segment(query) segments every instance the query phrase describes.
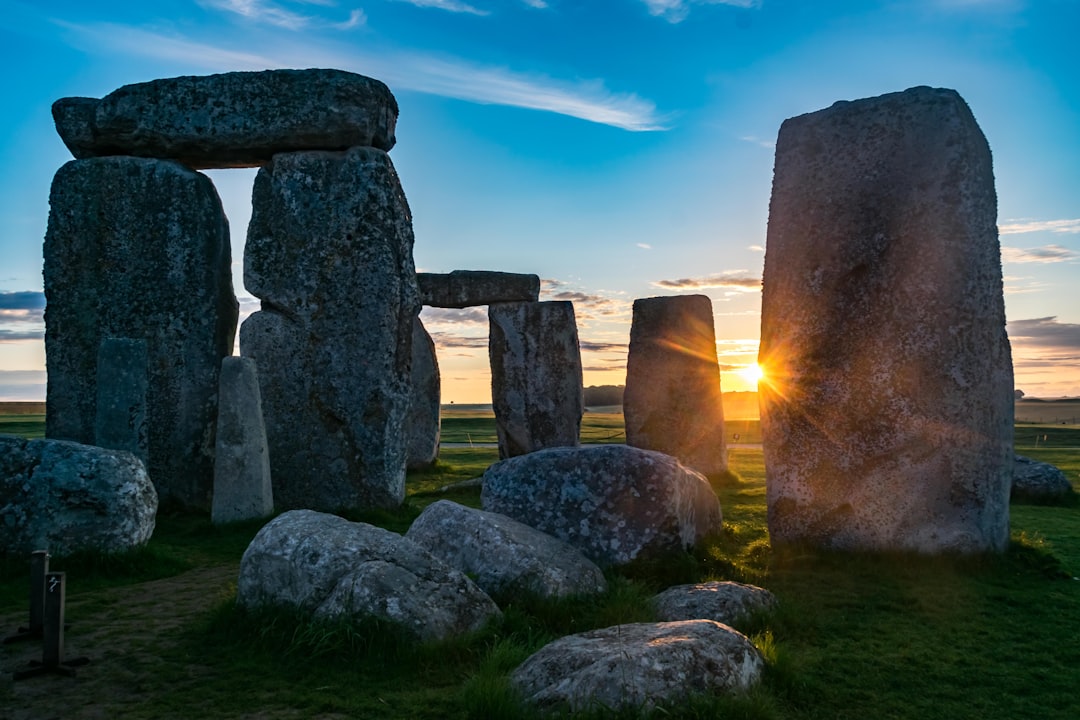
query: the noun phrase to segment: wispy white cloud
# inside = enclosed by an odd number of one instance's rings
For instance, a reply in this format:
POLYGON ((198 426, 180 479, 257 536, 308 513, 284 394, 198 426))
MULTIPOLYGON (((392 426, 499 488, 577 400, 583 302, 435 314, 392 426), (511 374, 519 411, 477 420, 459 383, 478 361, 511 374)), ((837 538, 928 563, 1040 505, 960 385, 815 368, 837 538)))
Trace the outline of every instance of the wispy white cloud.
POLYGON ((602 81, 565 81, 537 74, 527 74, 500 67, 485 66, 454 58, 449 59, 416 53, 358 53, 354 51, 328 49, 316 39, 304 44, 278 47, 272 52, 250 52, 127 26, 108 23, 80 24, 60 22, 61 26, 76 34, 76 41, 97 51, 170 61, 215 72, 291 67, 333 67, 352 70, 377 77, 395 90, 404 89, 483 104, 501 105, 550 112, 631 131, 656 131, 665 129, 665 119, 658 114, 655 104, 632 93, 618 93, 608 90, 602 81))
POLYGON ((761 277, 725 274, 721 273, 697 278, 683 278, 671 280, 661 280, 650 282, 654 286, 674 290, 692 290, 718 288, 727 288, 742 292, 758 292, 761 288, 761 277))
POLYGON ((1001 247, 1002 261, 1010 263, 1049 263, 1077 259, 1080 254, 1060 245, 1053 244, 1039 247, 1029 248, 1001 247))
POLYGON ((422 8, 434 8, 456 13, 462 13, 483 16, 490 15, 489 11, 480 9, 466 3, 455 0, 397 0, 422 8))
POLYGON ((751 251, 756 252, 764 253, 765 249, 762 245, 753 245, 747 246, 747 249, 751 251))
POLYGON ((642 0, 651 15, 663 18, 671 23, 679 23, 687 17, 692 5, 726 5, 741 8, 752 8, 760 5, 762 0, 642 0))
MULTIPOLYGON (((352 9, 346 21, 331 21, 314 15, 302 14, 286 8, 283 4, 265 0, 196 0, 200 5, 207 8, 237 15, 249 21, 273 26, 294 31, 303 30, 312 27, 328 27, 344 30, 353 28, 364 23, 366 18, 362 10, 352 9)), ((310 5, 325 7, 334 7, 336 3, 326 0, 293 0, 293 4, 310 5)))
POLYGON ((651 245, 647 243, 643 243, 639 242, 640 243, 636 243, 636 247, 647 250, 651 250, 652 246, 651 245))
POLYGON ((537 9, 545 9, 549 7, 548 3, 544 0, 521 0, 524 4, 537 9))
POLYGON ((749 143, 771 150, 775 150, 775 141, 765 140, 753 135, 739 136, 739 140, 749 143))
POLYGON ((1003 292, 1007 295, 1014 295, 1029 294, 1044 291, 1047 287, 1046 283, 1037 280, 1029 276, 1003 276, 1003 292))
POLYGON ((1075 234, 1080 233, 1080 219, 1070 219, 1042 221, 1027 219, 1009 220, 999 226, 999 234, 1006 235, 1049 231, 1047 232, 1075 234))

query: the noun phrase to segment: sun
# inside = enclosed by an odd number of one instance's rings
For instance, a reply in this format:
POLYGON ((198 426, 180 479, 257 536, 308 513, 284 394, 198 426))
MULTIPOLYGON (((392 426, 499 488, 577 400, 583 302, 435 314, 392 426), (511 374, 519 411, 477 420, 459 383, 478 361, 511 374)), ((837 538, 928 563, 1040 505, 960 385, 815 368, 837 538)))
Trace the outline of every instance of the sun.
POLYGON ((759 382, 765 378, 765 373, 762 367, 757 363, 753 363, 748 365, 739 372, 748 384, 756 387, 759 382))

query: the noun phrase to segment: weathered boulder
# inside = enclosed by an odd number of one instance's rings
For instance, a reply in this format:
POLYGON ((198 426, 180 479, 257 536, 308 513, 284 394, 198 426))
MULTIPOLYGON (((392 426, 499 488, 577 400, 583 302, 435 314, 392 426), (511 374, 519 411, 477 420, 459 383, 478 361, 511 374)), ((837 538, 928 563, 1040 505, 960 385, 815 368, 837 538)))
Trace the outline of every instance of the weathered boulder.
POLYGON ((462 573, 454 570, 405 537, 377 527, 310 510, 295 510, 278 516, 260 530, 242 557, 238 585, 238 603, 245 606, 274 605, 293 606, 321 617, 371 616, 401 625, 422 640, 436 640, 478 629, 501 613, 489 597, 462 573))
POLYGON ((434 342, 418 316, 413 321, 411 372, 411 396, 406 425, 407 429, 406 466, 409 470, 430 467, 438 458, 440 442, 441 380, 434 342))
POLYGON ((563 637, 545 646, 529 658, 511 674, 511 684, 529 703, 544 708, 578 711, 602 708, 614 710, 639 707, 646 708, 683 699, 692 694, 744 692, 759 681, 764 667, 763 656, 746 637, 728 626, 706 619, 678 622, 626 624, 563 637))
POLYGON ((461 308, 507 302, 526 301, 538 301, 540 282, 538 275, 487 271, 456 270, 449 273, 417 273, 417 279, 422 305, 446 308, 461 308))
POLYGON ((571 545, 506 516, 463 506, 446 499, 428 506, 413 523, 404 537, 412 540, 452 567, 468 575, 481 589, 490 594, 502 594, 525 591, 545 597, 598 593, 606 590, 607 584, 602 571, 571 545))
POLYGON ((411 213, 387 153, 369 148, 354 148, 344 153, 314 152, 276 155, 256 176, 244 263, 245 286, 262 301, 262 309, 249 317, 241 327, 240 353, 257 361, 276 504, 280 508, 393 507, 403 501, 406 454, 405 420, 410 401, 410 371, 413 320, 420 308, 415 282, 411 213))
POLYGON ((0 555, 20 555, 43 549, 54 555, 66 555, 79 550, 122 552, 145 544, 153 534, 158 504, 157 495, 140 460, 131 453, 64 441, 48 440, 31 440, 0 434, 0 555))
POLYGON ((147 413, 148 374, 147 343, 142 339, 118 338, 103 338, 98 353, 96 383, 97 390, 94 435, 94 446, 126 451, 136 455, 145 466, 149 464, 147 413))
POLYGON ((483 477, 482 505, 485 510, 506 515, 579 548, 587 557, 602 566, 624 564, 640 557, 649 557, 691 546, 721 527, 721 507, 707 480, 700 474, 680 464, 675 458, 656 452, 617 445, 576 448, 553 448, 498 462, 488 468, 483 477))
POLYGON ((219 198, 209 178, 174 162, 128 157, 112 157, 68 162, 57 172, 51 190, 49 223, 44 245, 45 339, 48 370, 46 435, 92 445, 95 437, 99 344, 107 337, 146 341, 147 365, 146 421, 148 432, 149 473, 161 501, 208 509, 212 487, 218 370, 222 358, 232 353, 238 309, 232 286, 229 231, 219 198))
POLYGON ((223 358, 220 372, 213 496, 211 510, 212 523, 224 523, 268 516, 273 512, 273 499, 268 449, 264 424, 256 363, 248 358, 231 356, 223 358))
POLYGON ((778 137, 764 272, 759 362, 768 374, 760 393, 770 535, 774 543, 798 542, 839 549, 977 552, 1004 550, 1009 539, 1008 500, 1012 472, 1013 380, 1009 340, 1006 335, 994 181, 989 147, 969 108, 955 91, 923 87, 834 106, 784 121, 778 137))
POLYGON ((311 150, 343 150, 355 146, 371 146, 388 151, 394 146, 398 107, 395 99, 383 82, 350 72, 325 69, 281 70, 167 78, 124 86, 101 98, 64 98, 53 104, 53 116, 58 134, 76 158, 122 155, 179 160, 193 168, 257 167, 266 163, 277 153, 311 150))
POLYGON ((709 619, 728 625, 738 625, 742 619, 755 612, 773 609, 777 603, 775 596, 769 591, 759 587, 728 581, 711 581, 703 583, 673 586, 656 595, 652 600, 658 619, 665 621, 678 621, 698 619, 709 619))
POLYGON ((1072 485, 1063 471, 1051 464, 1034 460, 1025 456, 1015 455, 1011 497, 1018 499, 1059 499, 1069 496, 1073 491, 1072 485))
POLYGON ((496 421, 500 458, 508 458, 551 447, 576 446, 579 442, 581 418, 584 411, 581 358, 573 305, 570 301, 500 303, 489 306, 489 355, 492 378, 492 400, 496 421))
POLYGON ((720 474, 727 470, 722 393, 713 322, 712 301, 704 295, 640 298, 634 301, 623 403, 627 445, 657 451, 679 458, 680 462, 706 475, 720 474))

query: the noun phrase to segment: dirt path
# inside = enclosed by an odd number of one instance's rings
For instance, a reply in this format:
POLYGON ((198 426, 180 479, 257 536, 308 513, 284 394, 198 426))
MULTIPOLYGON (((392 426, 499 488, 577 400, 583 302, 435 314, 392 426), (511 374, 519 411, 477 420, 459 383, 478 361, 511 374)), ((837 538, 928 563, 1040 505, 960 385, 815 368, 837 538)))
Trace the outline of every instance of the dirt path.
MULTIPOLYGON (((194 685, 212 669, 198 663, 196 657, 185 663, 164 660, 162 650, 179 646, 180 629, 190 625, 233 591, 238 571, 238 564, 190 571, 175 577, 125 587, 81 594, 69 586, 65 618, 71 626, 65 634, 65 659, 87 656, 91 663, 78 668, 74 678, 50 674, 14 682, 11 673, 41 658, 41 642, 20 642, 0 646, 0 720, 99 719, 127 717, 125 710, 147 702, 149 689, 160 686, 160 677, 175 678, 194 685)), ((0 635, 10 635, 29 618, 24 614, 0 616, 0 635)))

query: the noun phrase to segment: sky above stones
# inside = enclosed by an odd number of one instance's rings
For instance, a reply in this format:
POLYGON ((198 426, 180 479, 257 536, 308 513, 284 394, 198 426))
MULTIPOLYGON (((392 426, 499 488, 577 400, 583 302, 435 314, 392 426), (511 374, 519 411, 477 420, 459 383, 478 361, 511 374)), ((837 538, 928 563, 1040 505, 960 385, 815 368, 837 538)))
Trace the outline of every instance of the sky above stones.
MULTIPOLYGON (((162 0, 151 3, 0 0, 0 55, 7 70, 0 127, 0 399, 44 399, 42 256, 51 177, 71 157, 53 130, 50 103, 65 95, 100 97, 121 85, 177 75, 285 67, 335 67, 386 81, 399 101, 398 143, 391 153, 414 214, 418 270, 478 269, 536 273, 543 279, 542 299, 571 299, 576 306, 587 385, 623 383, 632 301, 638 297, 694 292, 712 297, 724 390, 753 388, 740 371, 756 359, 762 270, 775 138, 783 119, 853 99, 924 85, 954 88, 968 101, 994 152, 1007 312, 1018 386, 1034 397, 1080 394, 1080 77, 1075 70, 1075 29, 1080 26, 1080 0, 892 0, 887 2, 770 0, 162 0)), ((423 316, 438 346, 445 402, 489 402, 486 309, 425 310, 423 316)), ((241 261, 254 170, 210 171, 231 222, 236 287, 243 315, 258 307, 242 285, 241 261)))

